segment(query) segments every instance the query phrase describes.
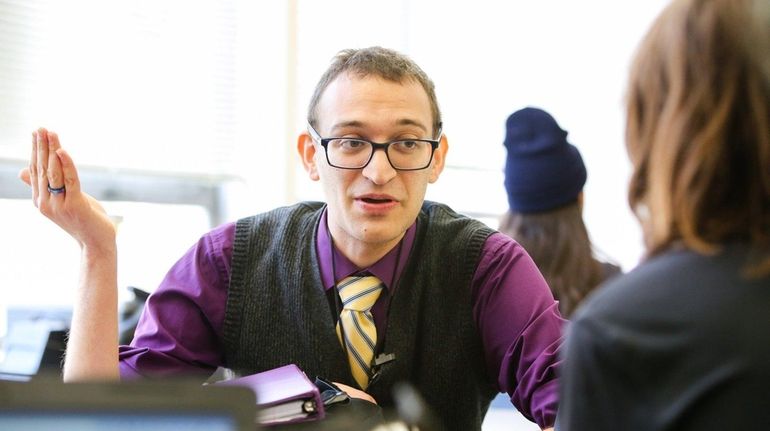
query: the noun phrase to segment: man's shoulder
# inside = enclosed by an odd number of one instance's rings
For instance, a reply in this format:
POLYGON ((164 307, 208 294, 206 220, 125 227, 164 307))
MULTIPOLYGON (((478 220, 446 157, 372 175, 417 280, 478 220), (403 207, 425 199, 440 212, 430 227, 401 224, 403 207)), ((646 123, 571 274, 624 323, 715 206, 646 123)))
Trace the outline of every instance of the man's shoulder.
POLYGON ((468 218, 468 217, 458 213, 446 204, 438 202, 433 201, 425 200, 422 205, 421 209, 421 213, 429 215, 439 214, 455 218, 468 218))
POLYGON ((457 213, 447 205, 434 202, 426 201, 418 217, 418 234, 420 238, 430 238, 423 242, 428 249, 440 251, 441 255, 446 257, 445 252, 451 250, 464 252, 454 254, 459 259, 466 259, 470 258, 476 263, 483 250, 486 250, 488 238, 497 232, 480 221, 471 217, 457 213))
POLYGON ((449 224, 460 224, 469 226, 478 229, 488 230, 490 234, 495 230, 476 219, 457 212, 449 206, 445 204, 426 200, 423 204, 420 212, 420 216, 427 220, 438 221, 443 221, 449 224))
POLYGON ((261 237, 267 236, 279 240, 282 235, 290 232, 294 234, 301 232, 314 232, 325 208, 325 204, 321 202, 312 202, 308 201, 281 207, 240 219, 235 222, 235 232, 236 242, 241 238, 252 238, 256 236, 261 237))
POLYGON ((319 211, 325 207, 325 203, 318 201, 303 201, 291 205, 281 206, 259 213, 244 217, 235 222, 236 224, 249 221, 251 222, 265 218, 280 217, 284 217, 293 214, 300 214, 311 213, 319 211))

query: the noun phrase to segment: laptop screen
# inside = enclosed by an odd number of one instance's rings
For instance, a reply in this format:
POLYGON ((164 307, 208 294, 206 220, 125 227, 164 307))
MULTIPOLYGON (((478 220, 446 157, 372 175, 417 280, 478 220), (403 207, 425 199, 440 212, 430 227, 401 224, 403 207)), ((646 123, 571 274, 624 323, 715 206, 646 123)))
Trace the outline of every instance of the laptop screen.
POLYGON ((38 430, 79 431, 99 430, 122 431, 147 430, 170 431, 188 430, 193 431, 233 431, 239 429, 235 420, 227 415, 198 414, 172 414, 132 413, 123 411, 94 413, 74 412, 29 411, 22 413, 0 414, 0 430, 27 430, 34 431, 38 430))
POLYGON ((201 430, 228 431, 255 430, 256 405, 254 392, 246 388, 234 387, 202 386, 200 382, 156 380, 145 380, 133 382, 110 382, 64 383, 54 379, 34 379, 28 382, 0 381, 0 430, 102 430, 117 431, 143 429, 162 430, 201 430))

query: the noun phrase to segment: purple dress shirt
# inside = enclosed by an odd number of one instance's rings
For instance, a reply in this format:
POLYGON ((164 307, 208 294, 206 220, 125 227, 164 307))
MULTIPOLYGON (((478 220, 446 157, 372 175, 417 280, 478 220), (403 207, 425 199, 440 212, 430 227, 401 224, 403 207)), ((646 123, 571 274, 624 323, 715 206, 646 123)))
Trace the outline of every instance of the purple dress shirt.
MULTIPOLYGON (((472 281, 473 314, 484 349, 490 379, 500 391, 508 393, 513 404, 525 415, 542 427, 553 426, 558 402, 558 385, 559 352, 565 320, 560 317, 558 307, 543 277, 530 257, 518 243, 500 232, 489 237, 484 245, 481 258, 472 281)), ((223 363, 223 327, 235 228, 235 223, 227 223, 206 234, 172 267, 158 288, 150 297, 137 327, 135 337, 130 346, 120 346, 120 371, 122 378, 150 375, 157 376, 212 372, 223 363)), ((406 265, 415 236, 416 224, 409 228, 400 244, 369 268, 359 268, 332 246, 324 212, 319 226, 316 244, 322 280, 327 291, 335 286, 335 281, 365 269, 382 280, 386 287, 371 310, 379 333, 386 327, 387 308, 394 283, 406 265)))

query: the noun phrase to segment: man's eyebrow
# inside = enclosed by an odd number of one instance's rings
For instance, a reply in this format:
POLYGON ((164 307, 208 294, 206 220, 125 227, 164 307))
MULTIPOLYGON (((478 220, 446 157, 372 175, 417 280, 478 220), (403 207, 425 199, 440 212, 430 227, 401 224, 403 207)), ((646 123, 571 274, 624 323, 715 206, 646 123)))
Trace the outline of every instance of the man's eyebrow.
POLYGON ((423 124, 422 123, 412 119, 406 118, 405 118, 398 121, 397 122, 398 125, 413 126, 415 126, 423 130, 423 132, 428 133, 428 128, 423 124))
POLYGON ((364 123, 360 121, 354 120, 350 120, 352 121, 343 121, 332 125, 331 129, 332 131, 337 129, 346 128, 362 128, 364 127, 364 123))
MULTIPOLYGON (((356 120, 352 120, 348 121, 344 121, 334 124, 331 129, 332 131, 338 129, 351 127, 352 128, 365 128, 366 126, 364 122, 356 120)), ((396 121, 396 126, 415 126, 419 128, 426 133, 428 133, 428 129, 425 125, 418 121, 411 119, 407 118, 403 118, 396 121)))

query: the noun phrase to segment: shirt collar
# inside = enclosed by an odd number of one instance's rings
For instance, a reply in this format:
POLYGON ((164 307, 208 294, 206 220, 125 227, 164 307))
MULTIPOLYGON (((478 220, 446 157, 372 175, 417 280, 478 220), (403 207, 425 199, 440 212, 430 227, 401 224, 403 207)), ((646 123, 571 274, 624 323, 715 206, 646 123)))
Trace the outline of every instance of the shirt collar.
POLYGON ((331 238, 327 223, 327 212, 325 208, 317 230, 316 247, 321 275, 325 291, 332 288, 337 281, 360 271, 367 271, 381 280, 392 294, 394 283, 400 276, 408 260, 415 237, 416 231, 416 220, 407 230, 399 244, 392 249, 378 261, 367 268, 359 268, 334 247, 331 251, 331 238), (332 266, 336 269, 336 274, 332 274, 332 266), (334 266, 332 262, 332 251, 334 255, 334 266), (398 261, 398 268, 394 270, 398 261))

